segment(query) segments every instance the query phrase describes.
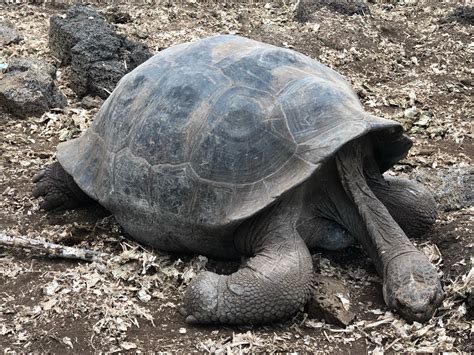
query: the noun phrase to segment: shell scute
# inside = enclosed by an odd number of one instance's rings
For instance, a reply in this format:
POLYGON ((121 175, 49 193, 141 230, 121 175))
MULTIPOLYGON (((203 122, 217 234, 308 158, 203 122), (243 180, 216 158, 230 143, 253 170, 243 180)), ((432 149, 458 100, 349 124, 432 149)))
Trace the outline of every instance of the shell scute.
POLYGON ((241 184, 253 183, 270 174, 288 159, 293 153, 296 147, 287 129, 284 116, 280 113, 274 113, 279 109, 274 104, 275 99, 268 93, 246 87, 237 86, 226 91, 215 101, 203 128, 200 133, 195 139, 190 161, 193 168, 200 177, 211 181, 241 184), (286 135, 287 140, 280 139, 286 135))

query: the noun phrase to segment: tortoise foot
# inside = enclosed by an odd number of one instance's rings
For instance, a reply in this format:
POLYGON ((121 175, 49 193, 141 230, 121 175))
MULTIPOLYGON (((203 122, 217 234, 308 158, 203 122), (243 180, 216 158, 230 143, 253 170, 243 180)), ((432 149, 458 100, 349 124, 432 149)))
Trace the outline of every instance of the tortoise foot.
POLYGON ((197 324, 218 323, 219 319, 217 314, 219 287, 219 282, 220 276, 214 273, 208 272, 202 272, 193 280, 186 291, 184 312, 185 320, 188 324, 197 324))
POLYGON ((35 185, 32 195, 36 198, 41 197, 44 199, 40 204, 40 208, 48 211, 59 210, 72 209, 91 202, 93 201, 84 193, 80 189, 69 174, 67 174, 60 164, 57 162, 44 168, 35 175, 32 180, 35 185))

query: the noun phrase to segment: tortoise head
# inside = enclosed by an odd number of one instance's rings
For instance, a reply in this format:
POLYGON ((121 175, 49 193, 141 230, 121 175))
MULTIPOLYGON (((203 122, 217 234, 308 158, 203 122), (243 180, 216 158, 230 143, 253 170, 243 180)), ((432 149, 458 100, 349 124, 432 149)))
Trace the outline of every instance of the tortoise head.
POLYGON ((442 302, 444 295, 440 281, 436 271, 423 253, 419 252, 411 252, 407 253, 403 253, 391 259, 385 269, 385 273, 383 289, 383 294, 386 304, 397 311, 403 318, 409 321, 425 322, 431 318, 437 308, 442 302))

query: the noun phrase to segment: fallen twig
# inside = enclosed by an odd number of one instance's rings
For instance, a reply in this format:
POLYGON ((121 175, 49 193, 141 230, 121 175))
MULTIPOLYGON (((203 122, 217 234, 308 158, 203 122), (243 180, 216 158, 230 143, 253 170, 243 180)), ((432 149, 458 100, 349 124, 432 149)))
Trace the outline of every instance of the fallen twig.
POLYGON ((36 239, 29 238, 25 236, 9 236, 3 233, 0 233, 0 245, 12 247, 16 247, 31 250, 37 250, 51 257, 65 258, 68 259, 76 259, 88 261, 104 261, 112 255, 88 249, 71 247, 36 239))

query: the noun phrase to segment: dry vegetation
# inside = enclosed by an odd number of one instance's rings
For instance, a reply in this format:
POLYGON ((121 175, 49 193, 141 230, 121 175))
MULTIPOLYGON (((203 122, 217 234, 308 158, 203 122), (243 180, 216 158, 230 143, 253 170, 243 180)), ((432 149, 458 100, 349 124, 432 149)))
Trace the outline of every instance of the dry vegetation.
MULTIPOLYGON (((410 6, 388 4, 371 4, 371 14, 351 16, 320 10, 311 22, 303 24, 294 20, 295 6, 290 2, 245 4, 201 3, 191 0, 179 5, 137 5, 97 6, 109 19, 117 21, 116 30, 135 40, 145 42, 154 52, 175 44, 219 33, 235 33, 300 51, 339 71, 349 79, 367 110, 375 114, 401 121, 415 141, 411 154, 394 169, 394 174, 405 175, 424 181, 434 190, 441 207, 439 219, 431 234, 416 242, 431 258, 443 276, 447 298, 433 319, 427 324, 409 324, 386 309, 381 294, 380 280, 362 251, 356 247, 337 253, 315 252, 314 263, 321 273, 342 279, 352 293, 348 304, 358 315, 348 328, 340 328, 316 319, 309 319, 303 311, 284 323, 263 327, 194 327, 186 325, 179 311, 182 294, 189 281, 200 269, 207 268, 228 272, 229 265, 199 256, 171 256, 145 249, 129 240, 108 213, 97 208, 47 215, 38 209, 38 202, 30 197, 31 177, 44 165, 53 161, 57 142, 78 136, 91 122, 98 108, 85 108, 68 87, 68 69, 60 68, 57 82, 68 98, 68 106, 36 118, 22 120, 0 113, 0 211, 0 231, 9 235, 25 235, 67 245, 97 250, 115 255, 107 261, 90 263, 55 259, 18 249, 0 248, 0 347, 4 352, 29 351, 65 352, 171 350, 226 352, 249 351, 323 351, 332 353, 397 351, 472 351, 473 311, 466 299, 474 284, 473 253, 472 160, 472 73, 473 29, 471 17, 453 3, 432 2, 410 6)), ((55 63, 48 50, 48 29, 50 15, 64 11, 58 7, 35 5, 0 5, 0 19, 9 19, 24 37, 23 42, 0 49, 0 63, 7 63, 12 57, 37 57, 55 63)))

